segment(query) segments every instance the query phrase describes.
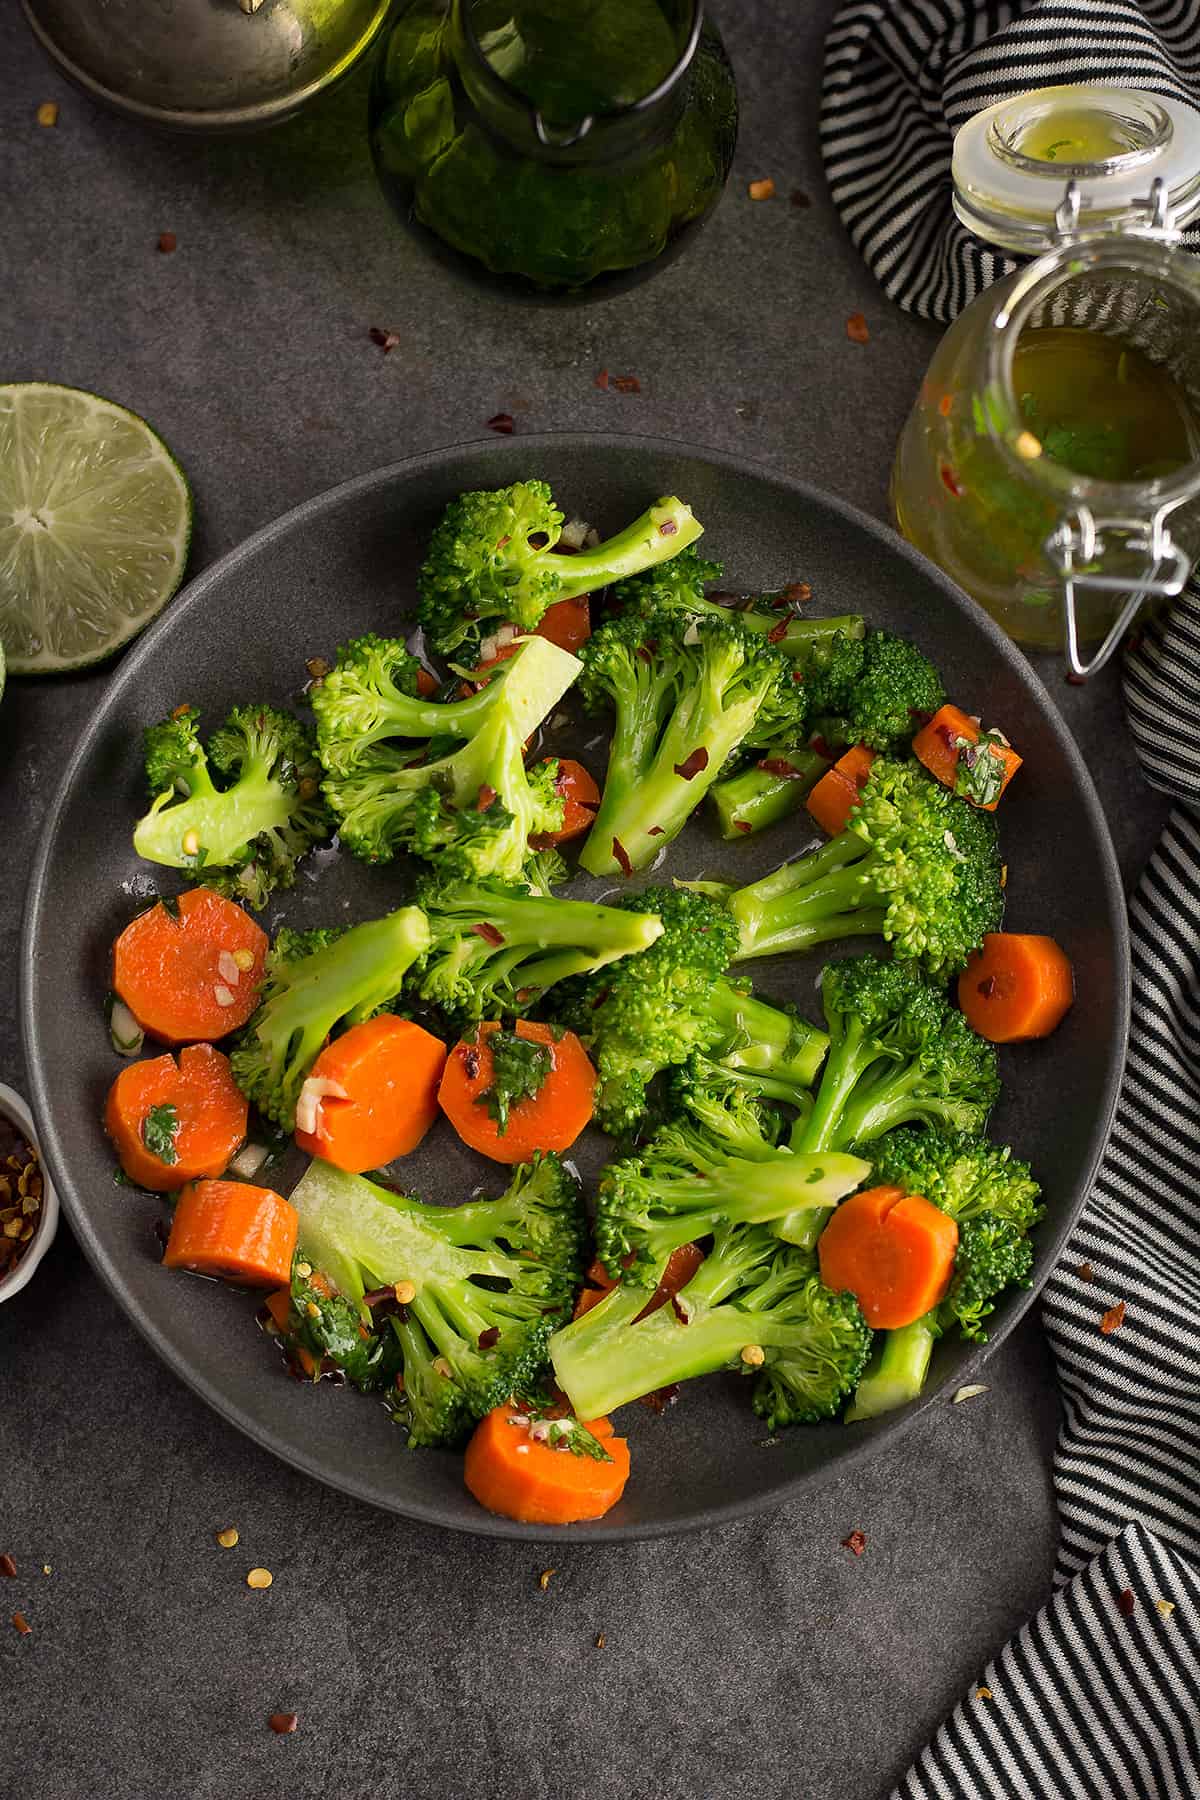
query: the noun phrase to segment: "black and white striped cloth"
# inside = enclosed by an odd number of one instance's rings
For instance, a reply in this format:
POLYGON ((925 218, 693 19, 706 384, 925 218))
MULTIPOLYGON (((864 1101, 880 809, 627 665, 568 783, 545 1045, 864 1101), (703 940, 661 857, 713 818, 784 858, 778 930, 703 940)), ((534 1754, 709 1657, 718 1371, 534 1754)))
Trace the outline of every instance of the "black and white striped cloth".
MULTIPOLYGON (((1200 584, 1192 585, 1164 622, 1151 625, 1125 661, 1126 710, 1146 778, 1177 803, 1132 901, 1133 1001, 1129 1058, 1113 1134, 1091 1197, 1044 1295, 1043 1318, 1059 1371, 1064 1413, 1055 1463, 1061 1538, 1054 1597, 985 1670, 895 1792, 905 1800, 1200 1800, 1200 584), (1124 1303, 1117 1328, 1101 1331, 1103 1316, 1124 1303)), ((821 138, 832 195, 857 246, 893 301, 926 317, 947 320, 1016 262, 972 238, 951 212, 950 150, 953 133, 974 111, 1035 86, 1089 80, 1143 88, 1200 105, 1200 0, 845 0, 828 36, 821 138)), ((1200 250, 1200 227, 1183 240, 1200 250)))
MULTIPOLYGON (((1200 0, 1006 0, 850 0, 839 9, 827 39, 821 118, 822 151, 832 198, 854 242, 892 301, 924 317, 948 322, 985 287, 1017 265, 1013 257, 980 244, 957 220, 951 206, 950 150, 954 133, 969 117, 992 103, 1034 87, 1064 82, 1095 81, 1144 89, 1200 105, 1200 0)), ((1200 225, 1183 234, 1188 247, 1200 250, 1200 225)))

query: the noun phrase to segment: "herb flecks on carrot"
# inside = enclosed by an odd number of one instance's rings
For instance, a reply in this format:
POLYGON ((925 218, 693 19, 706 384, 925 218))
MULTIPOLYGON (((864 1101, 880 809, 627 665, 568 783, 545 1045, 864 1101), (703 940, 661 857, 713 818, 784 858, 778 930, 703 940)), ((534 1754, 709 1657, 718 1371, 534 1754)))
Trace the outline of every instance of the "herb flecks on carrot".
POLYGON ((1074 976, 1070 960, 1053 938, 1041 934, 989 933, 958 979, 958 999, 961 1010, 976 1032, 993 1043, 1021 1042, 1047 1037, 1059 1026, 1074 1001, 1074 976))
POLYGON ((839 836, 845 829, 869 776, 876 753, 864 745, 856 745, 841 756, 813 788, 805 803, 808 811, 818 825, 831 837, 839 836))
POLYGON ((438 1088, 446 1062, 446 1046, 416 1023, 385 1013, 351 1027, 321 1050, 302 1089, 295 1140, 303 1150, 353 1174, 381 1167, 416 1148, 438 1115, 438 1088), (300 1128, 300 1114, 307 1108, 306 1089, 312 1101, 312 1129, 300 1128))
POLYGON ((919 1320, 943 1299, 950 1284, 958 1242, 958 1227, 953 1219, 921 1195, 905 1194, 901 1188, 884 1186, 855 1193, 839 1205, 819 1239, 818 1252, 822 1281, 834 1291, 848 1291, 856 1295, 868 1324, 874 1329, 896 1329, 919 1320))
POLYGON ((940 782, 985 811, 995 811, 1005 790, 1022 763, 1022 759, 997 731, 984 732, 979 722, 953 704, 945 704, 911 741, 914 754, 940 782))
POLYGON ((486 1511, 531 1524, 565 1524, 602 1517, 619 1501, 629 1476, 630 1461, 627 1441, 615 1436, 608 1418, 585 1422, 540 1420, 521 1410, 521 1403, 513 1402, 496 1408, 481 1420, 466 1447, 464 1473, 467 1488, 486 1511))
POLYGON ((146 1033, 168 1043, 216 1040, 243 1026, 253 1012, 268 947, 268 937, 240 906, 207 888, 199 887, 159 902, 133 920, 117 938, 113 953, 113 988, 146 1033))
POLYGON ((133 1184, 156 1191, 171 1191, 201 1177, 222 1175, 246 1137, 248 1104, 233 1080, 228 1059, 210 1044, 189 1044, 175 1057, 169 1054, 132 1063, 121 1070, 110 1088, 105 1110, 105 1126, 115 1146, 124 1173, 133 1184))
POLYGON ((534 1096, 511 1103, 504 1131, 481 1100, 495 1085, 495 1068, 489 1040, 501 1027, 495 1022, 485 1022, 452 1049, 438 1090, 441 1107, 464 1142, 491 1159, 508 1165, 528 1161, 536 1151, 563 1151, 571 1146, 591 1119, 596 1074, 578 1038, 571 1031, 560 1031, 538 1022, 520 1019, 515 1026, 516 1036, 548 1048, 552 1064, 534 1096))
POLYGON ((273 1287, 289 1282, 298 1229, 298 1216, 289 1203, 272 1190, 232 1181, 202 1180, 184 1189, 180 1195, 163 1259, 164 1266, 223 1278, 243 1285, 273 1287))

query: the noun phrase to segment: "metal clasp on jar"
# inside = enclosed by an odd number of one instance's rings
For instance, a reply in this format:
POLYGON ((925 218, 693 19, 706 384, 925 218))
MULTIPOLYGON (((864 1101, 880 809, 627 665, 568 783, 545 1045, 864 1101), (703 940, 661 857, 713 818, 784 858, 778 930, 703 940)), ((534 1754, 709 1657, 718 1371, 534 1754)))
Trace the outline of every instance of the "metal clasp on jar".
POLYGON ((1045 542, 1044 552, 1062 579, 1066 650, 1071 671, 1084 678, 1104 668, 1140 609, 1149 598, 1175 598, 1183 591, 1190 569, 1190 558, 1172 539, 1166 525, 1166 512, 1159 510, 1152 519, 1114 518, 1098 519, 1082 504, 1063 518, 1045 542), (1128 595, 1109 631, 1089 661, 1080 658, 1076 589, 1128 595), (1134 577, 1132 592, 1130 574, 1104 574, 1102 565, 1105 557, 1116 554, 1141 559, 1147 565, 1145 575, 1134 577))

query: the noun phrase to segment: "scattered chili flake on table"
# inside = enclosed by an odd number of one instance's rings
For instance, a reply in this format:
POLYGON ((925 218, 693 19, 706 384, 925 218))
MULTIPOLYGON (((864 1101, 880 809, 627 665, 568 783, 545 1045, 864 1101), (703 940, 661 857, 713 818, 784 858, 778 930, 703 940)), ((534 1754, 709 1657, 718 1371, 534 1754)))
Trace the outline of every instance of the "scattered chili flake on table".
POLYGON ((396 332, 372 326, 368 333, 370 340, 386 355, 399 345, 401 340, 396 332))
POLYGON ((748 196, 753 201, 765 201, 775 196, 775 181, 771 178, 764 178, 751 181, 748 185, 748 196))
POLYGON ((1105 1311, 1100 1322, 1100 1329, 1102 1334, 1109 1335, 1119 1329, 1123 1324, 1126 1312, 1126 1303, 1122 1301, 1105 1311))
POLYGON ((494 415, 486 422, 488 428, 502 435, 512 435, 514 431, 514 420, 512 414, 502 412, 494 415))
POLYGON ((1131 1588, 1125 1587, 1118 1596, 1117 1604, 1120 1611, 1125 1618, 1132 1618, 1137 1605, 1137 1600, 1131 1588))
POLYGON ((851 1551, 856 1557, 860 1557, 864 1552, 867 1540, 865 1534, 859 1529, 854 1529, 846 1539, 841 1540, 841 1545, 851 1551))
POLYGON ((639 394, 641 390, 640 380, 635 375, 617 375, 611 377, 611 387, 621 394, 639 394))
POLYGON ((595 1638, 595 1647, 602 1650, 606 1644, 606 1635, 602 1632, 598 1632, 595 1638))
POLYGON ((1093 1268, 1090 1262, 1085 1261, 1077 1267, 1076 1271, 1078 1278, 1086 1283, 1090 1283, 1094 1281, 1095 1277, 1093 1268))
POLYGON ((57 124, 59 113, 59 108, 57 103, 50 101, 39 104, 36 115, 37 123, 43 127, 53 127, 57 124))
POLYGON ((594 385, 597 389, 604 390, 608 389, 610 380, 609 373, 606 367, 597 372, 594 378, 594 385))
POLYGON ((1067 673, 1064 678, 1068 685, 1082 686, 1086 684, 1086 676, 1072 671, 1067 673))
POLYGON ((277 1735, 285 1735, 295 1732, 298 1726, 298 1715, 294 1713, 275 1712, 269 1716, 268 1723, 271 1731, 277 1735))
POLYGON ((850 314, 846 321, 846 334, 849 340, 857 344, 864 345, 869 342, 870 333, 864 314, 860 312, 850 314))
POLYGON ((546 1568, 540 1574, 538 1580, 538 1584, 541 1591, 545 1592, 548 1588, 552 1578, 557 1570, 553 1568, 546 1568))
POLYGON ((32 1628, 24 1614, 18 1611, 12 1615, 12 1623, 19 1634, 24 1635, 31 1634, 32 1628))
POLYGON ((10 1554, 2 1554, 0 1558, 0 1576, 15 1577, 17 1573, 16 1562, 10 1554))
POLYGON ((986 1686, 977 1686, 975 1697, 980 1700, 987 1699, 991 1699, 993 1696, 992 1690, 986 1686))
POLYGON ((177 238, 175 233, 171 231, 164 231, 159 234, 157 248, 160 253, 165 254, 173 253, 177 247, 177 238))
POLYGON ((790 193, 790 206, 799 209, 806 209, 811 207, 812 203, 810 195, 804 190, 797 188, 790 193))

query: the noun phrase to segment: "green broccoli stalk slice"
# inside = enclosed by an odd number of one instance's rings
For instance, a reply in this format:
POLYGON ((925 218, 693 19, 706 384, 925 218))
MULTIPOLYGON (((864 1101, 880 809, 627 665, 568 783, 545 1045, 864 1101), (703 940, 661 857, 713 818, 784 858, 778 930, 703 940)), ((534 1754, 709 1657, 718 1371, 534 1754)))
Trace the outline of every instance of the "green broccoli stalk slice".
POLYGON ((718 781, 709 797, 722 837, 731 841, 763 830, 799 811, 818 781, 831 767, 830 758, 808 747, 779 748, 755 761, 749 768, 718 781))
POLYGON ((673 1121, 660 1128, 637 1156, 618 1161, 606 1168, 598 1191, 595 1236, 597 1255, 614 1279, 654 1284, 670 1251, 715 1231, 724 1223, 761 1224, 809 1210, 827 1210, 860 1184, 871 1168, 862 1158, 830 1152, 807 1157, 773 1144, 761 1126, 756 1139, 753 1114, 743 1104, 727 1122, 719 1113, 673 1121))
POLYGON ((694 548, 686 549, 664 565, 615 584, 609 597, 611 610, 623 614, 639 614, 644 617, 670 609, 691 618, 735 619, 746 631, 770 639, 783 654, 805 664, 837 639, 861 640, 866 626, 860 615, 813 619, 800 613, 786 590, 780 595, 764 595, 760 602, 726 595, 719 599, 705 595, 705 585, 722 577, 723 564, 703 558, 694 548))
POLYGON ((684 1063, 696 1050, 783 1084, 787 1093, 812 1081, 828 1043, 825 1034, 803 1020, 754 997, 743 984, 727 983, 723 975, 737 944, 737 929, 724 906, 690 889, 652 887, 622 899, 619 907, 657 915, 663 932, 647 951, 556 990, 550 1001, 555 1018, 575 1030, 590 1048, 600 1076, 596 1097, 597 1117, 603 1128, 620 1137, 635 1131, 647 1108, 647 1086, 661 1070, 684 1063))
POLYGON ((418 580, 418 618, 437 651, 447 654, 466 642, 478 643, 482 621, 496 617, 533 632, 552 603, 588 594, 675 556, 704 531, 686 504, 672 495, 660 499, 622 532, 595 547, 570 554, 556 551, 564 519, 546 483, 532 479, 500 490, 466 492, 450 503, 435 529, 418 580))
POLYGON ((846 829, 819 849, 730 894, 727 902, 739 928, 739 961, 802 951, 834 940, 866 935, 882 936, 892 943, 897 957, 918 958, 934 973, 950 974, 962 968, 985 934, 998 928, 1003 915, 1002 869, 994 820, 951 794, 916 765, 879 757, 874 764, 846 829))
MULTIPOLYGON (((792 1131, 792 1148, 804 1153, 865 1146, 901 1124, 925 1124, 974 1133, 981 1130, 1000 1091, 996 1049, 973 1032, 959 1012, 917 966, 860 955, 825 965, 820 990, 831 1042, 811 1108, 792 1131)), ((819 1215, 799 1214, 780 1222, 775 1229, 788 1240, 810 1249, 826 1220, 819 1215)))
POLYGON ((547 1363, 547 1337, 569 1315, 581 1279, 584 1233, 579 1187, 556 1156, 546 1155, 516 1169, 503 1195, 450 1207, 424 1204, 314 1160, 290 1198, 299 1215, 299 1239, 306 1262, 326 1276, 342 1299, 368 1318, 367 1294, 406 1283, 413 1293, 389 1321, 399 1351, 393 1388, 395 1407, 414 1445, 460 1444, 474 1421, 515 1394, 535 1391, 547 1363))
POLYGON ((338 821, 341 840, 354 854, 371 861, 387 861, 402 849, 434 862, 444 876, 520 880, 535 834, 561 828, 564 802, 556 787, 556 761, 525 769, 524 743, 560 700, 579 672, 579 660, 542 638, 529 637, 509 664, 468 701, 444 704, 409 699, 399 688, 384 706, 381 669, 391 667, 402 684, 409 674, 404 646, 391 645, 385 658, 378 639, 358 640, 339 653, 338 666, 312 696, 318 722, 318 747, 328 769, 324 792, 338 821), (366 725, 359 740, 358 721, 366 725))
POLYGON ((1026 1164, 1001 1147, 970 1132, 935 1127, 895 1129, 867 1149, 873 1165, 871 1181, 921 1194, 956 1220, 960 1233, 951 1285, 941 1304, 919 1321, 884 1334, 846 1416, 848 1422, 873 1417, 915 1399, 923 1389, 935 1339, 956 1326, 966 1338, 986 1342, 984 1323, 1005 1288, 1029 1286, 1034 1251, 1027 1234, 1043 1215, 1039 1187, 1026 1164))
POLYGON ((267 963, 261 1000, 230 1056, 233 1079, 264 1115, 290 1132, 295 1126, 297 1102, 305 1080, 324 1043, 337 1026, 360 1022, 387 1005, 400 991, 409 968, 429 947, 429 931, 423 912, 407 906, 378 919, 345 930, 297 934, 284 928, 278 933, 267 963))
POLYGON ((412 984, 421 997, 461 1022, 530 1011, 557 982, 603 969, 616 960, 646 952, 664 932, 657 914, 578 900, 539 896, 519 886, 493 882, 423 882, 417 894, 429 922, 429 947, 413 973, 412 984))
POLYGON ((206 885, 259 909, 273 891, 293 884, 298 862, 313 844, 329 837, 333 826, 319 789, 320 768, 310 732, 290 715, 266 706, 235 707, 222 727, 210 735, 206 751, 197 732, 199 713, 186 705, 145 732, 145 767, 153 804, 134 829, 134 849, 144 859, 166 866, 200 872, 206 885))
POLYGON ((580 856, 580 865, 593 875, 626 874, 649 865, 677 835, 743 741, 758 742, 802 729, 805 701, 788 663, 768 641, 745 630, 735 616, 695 620, 666 609, 659 613, 626 615, 602 626, 582 648, 581 696, 590 710, 613 710, 614 720, 608 766, 600 806, 580 856))
POLYGON ((578 1417, 598 1417, 659 1388, 728 1369, 755 1377, 751 1403, 770 1428, 833 1417, 857 1383, 872 1337, 855 1298, 827 1290, 813 1271, 812 1258, 780 1243, 765 1226, 726 1224, 713 1233, 712 1246, 695 1276, 679 1292, 674 1303, 640 1318, 647 1294, 644 1285, 623 1281, 583 1317, 555 1333, 548 1347, 556 1378, 578 1417))

